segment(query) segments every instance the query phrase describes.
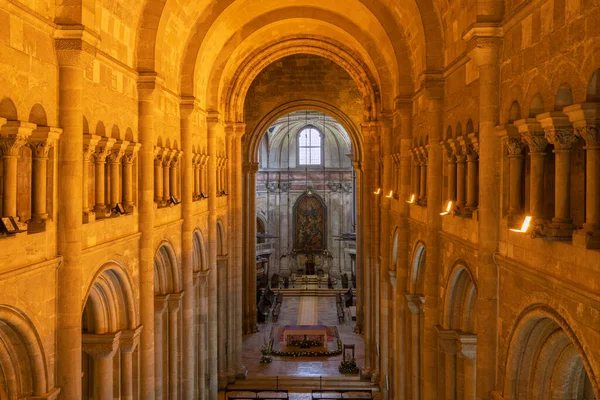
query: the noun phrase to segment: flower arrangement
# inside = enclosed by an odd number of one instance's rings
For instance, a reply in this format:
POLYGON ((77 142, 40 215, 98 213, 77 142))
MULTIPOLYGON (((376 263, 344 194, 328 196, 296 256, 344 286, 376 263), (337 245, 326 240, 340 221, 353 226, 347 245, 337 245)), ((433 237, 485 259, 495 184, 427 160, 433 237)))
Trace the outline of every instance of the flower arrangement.
POLYGON ((338 355, 342 353, 342 342, 338 337, 337 342, 337 350, 333 351, 309 351, 305 350, 297 351, 280 351, 272 350, 271 354, 276 356, 293 357, 325 357, 334 356, 338 355))
POLYGON ((267 364, 272 362, 272 357, 271 359, 270 355, 272 352, 272 344, 270 341, 269 344, 264 344, 261 348, 261 352, 262 356, 260 360, 261 365, 262 364, 267 364))
POLYGON ((292 340, 289 342, 289 346, 294 347, 298 347, 302 349, 305 349, 313 347, 321 347, 323 346, 323 342, 318 340, 314 340, 305 339, 301 340, 292 340))
POLYGON ((349 360, 342 361, 338 369, 340 373, 347 374, 354 374, 359 372, 359 369, 354 358, 353 358, 349 360))

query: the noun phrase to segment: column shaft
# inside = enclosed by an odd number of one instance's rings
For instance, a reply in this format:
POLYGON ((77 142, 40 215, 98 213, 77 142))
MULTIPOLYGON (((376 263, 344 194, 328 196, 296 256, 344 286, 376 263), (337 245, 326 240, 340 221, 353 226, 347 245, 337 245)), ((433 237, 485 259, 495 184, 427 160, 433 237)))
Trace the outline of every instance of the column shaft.
POLYGON ((154 164, 154 186, 155 200, 159 205, 162 203, 163 195, 163 177, 162 158, 158 157, 154 164))
POLYGON ((162 199, 165 203, 169 201, 171 193, 170 176, 170 157, 167 157, 163 162, 162 170, 163 180, 163 194, 162 199))
POLYGON ((113 357, 107 358, 94 358, 94 400, 113 400, 113 357))
POLYGON ((530 155, 531 166, 530 171, 530 196, 529 213, 536 219, 543 219, 544 215, 543 209, 544 199, 544 173, 545 153, 541 152, 532 152, 530 155))
POLYGON ((121 191, 119 190, 120 186, 121 179, 119 167, 120 167, 120 162, 119 164, 120 159, 118 159, 110 162, 110 172, 111 180, 110 184, 111 188, 110 193, 110 204, 113 209, 116 205, 116 204, 120 202, 121 191))
POLYGON ((121 355, 121 395, 120 400, 133 400, 133 352, 123 352, 122 350, 121 355))
POLYGON ((477 160, 475 155, 471 155, 468 159, 467 166, 467 207, 476 208, 477 206, 477 160))
POLYGON ((34 157, 33 162, 33 175, 32 184, 33 188, 32 195, 32 216, 38 220, 45 220, 47 217, 46 203, 47 199, 47 169, 48 157, 34 157))
POLYGON ((570 155, 571 151, 570 149, 557 149, 553 152, 555 153, 555 214, 552 220, 553 222, 558 223, 568 224, 572 222, 570 215, 570 167, 571 159, 570 155))
POLYGON ((597 146, 593 147, 588 145, 586 148, 586 220, 583 227, 589 230, 596 230, 600 229, 600 185, 597 183, 600 182, 600 147, 597 146))
POLYGON ((465 194, 466 192, 465 188, 466 180, 465 172, 466 168, 466 161, 463 157, 457 160, 457 168, 456 166, 457 175, 456 179, 457 183, 457 195, 456 206, 465 206, 466 204, 465 194))
POLYGON ((123 164, 123 203, 125 207, 131 207, 134 205, 133 200, 133 162, 125 161, 123 164))
POLYGON ((457 167, 456 160, 452 159, 447 164, 448 181, 448 185, 447 189, 448 191, 447 196, 447 200, 452 201, 456 201, 456 195, 457 189, 456 191, 457 181, 457 167))
POLYGON ((164 362, 163 357, 164 353, 163 344, 164 346, 163 329, 163 323, 164 303, 159 306, 155 308, 156 312, 154 320, 154 354, 155 370, 154 368, 155 382, 154 388, 156 399, 163 399, 164 389, 163 385, 164 379, 164 373, 163 368, 164 362))
POLYGON ((17 217, 17 156, 9 155, 3 155, 3 203, 3 216, 10 216, 17 217))
POLYGON ((522 211, 521 203, 522 193, 522 169, 523 155, 509 155, 509 214, 514 215, 520 214, 522 211))
POLYGON ((180 306, 180 299, 178 298, 170 301, 168 313, 169 327, 168 339, 169 369, 169 400, 179 400, 179 367, 178 363, 179 359, 179 346, 178 342, 179 334, 179 317, 178 313, 180 306), (171 302, 177 302, 173 306, 171 302))

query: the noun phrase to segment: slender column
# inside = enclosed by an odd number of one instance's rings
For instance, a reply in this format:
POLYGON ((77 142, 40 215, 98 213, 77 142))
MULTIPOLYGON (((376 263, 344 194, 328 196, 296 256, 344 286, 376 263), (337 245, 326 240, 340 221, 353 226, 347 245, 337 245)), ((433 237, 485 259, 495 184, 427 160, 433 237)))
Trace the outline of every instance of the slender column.
POLYGON ((175 151, 170 149, 163 149, 162 175, 163 177, 163 191, 162 200, 165 205, 170 199, 171 192, 170 177, 170 169, 171 161, 174 155, 175 155, 175 151))
POLYGON ((33 150, 33 168, 32 191, 32 213, 33 221, 39 223, 43 222, 48 218, 47 207, 47 168, 50 149, 55 146, 62 132, 61 128, 43 127, 35 130, 29 140, 33 150))
POLYGON ((200 170, 200 191, 205 194, 208 195, 208 190, 206 186, 207 182, 207 175, 206 166, 208 162, 208 155, 201 155, 200 170))
POLYGON ((119 141, 113 145, 109 154, 108 158, 110 169, 110 205, 111 209, 121 202, 121 197, 122 191, 119 189, 122 181, 122 177, 120 173, 121 160, 122 160, 129 143, 128 141, 119 141))
POLYGON ((155 345, 153 350, 155 355, 154 357, 155 367, 154 376, 155 374, 155 391, 156 399, 162 399, 166 389, 163 386, 164 380, 164 362, 163 358, 165 351, 163 347, 164 343, 163 330, 163 316, 168 304, 169 295, 161 295, 154 298, 154 341, 155 345))
POLYGON ((467 156, 463 147, 458 140, 452 142, 453 154, 456 159, 456 207, 462 208, 466 206, 466 168, 467 156))
POLYGON ((202 400, 206 399, 207 395, 207 382, 206 378, 208 374, 207 358, 207 338, 208 304, 207 300, 208 296, 207 290, 209 270, 203 270, 195 273, 194 282, 198 288, 199 296, 199 304, 197 307, 199 314, 199 326, 198 341, 199 353, 197 362, 199 363, 198 372, 198 381, 199 399, 202 400))
POLYGON ((470 212, 477 208, 477 200, 478 176, 477 172, 478 164, 478 145, 477 136, 469 136, 469 144, 466 151, 467 155, 467 194, 466 205, 469 209, 470 212))
POLYGON ((218 333, 217 274, 217 206, 216 196, 217 185, 216 181, 217 141, 222 125, 217 112, 210 112, 206 118, 207 126, 209 164, 207 169, 208 171, 208 204, 209 214, 208 218, 209 230, 209 234, 208 267, 210 271, 208 286, 208 315, 209 319, 208 328, 208 372, 210 377, 209 392, 209 399, 216 400, 218 393, 218 333))
POLYGON ((133 195, 133 165, 136 160, 139 149, 141 147, 140 143, 130 143, 124 155, 123 160, 123 203, 125 210, 132 211, 134 206, 133 195))
POLYGON ((422 378, 421 373, 421 323, 421 315, 423 308, 422 304, 424 297, 421 295, 405 294, 407 306, 411 314, 410 320, 411 332, 411 370, 412 399, 421 399, 420 395, 421 391, 422 378))
POLYGON ((105 181, 105 175, 106 157, 110 154, 110 150, 116 141, 115 139, 109 138, 102 138, 96 147, 95 156, 95 205, 94 210, 99 218, 105 217, 106 208, 105 181))
POLYGON ((496 127, 496 133, 501 139, 503 146, 507 149, 509 164, 509 185, 508 189, 509 195, 508 212, 509 218, 514 218, 522 213, 522 206, 523 158, 524 145, 516 128, 512 123, 507 125, 501 125, 496 127))
POLYGON ((463 398, 466 400, 476 400, 476 369, 477 347, 477 339, 476 335, 468 334, 462 334, 458 335, 457 342, 458 351, 457 354, 459 358, 463 360, 463 398))
POLYGON ((438 339, 441 351, 442 351, 444 359, 444 379, 445 383, 444 398, 446 400, 456 400, 456 377, 457 379, 456 366, 457 340, 457 335, 455 331, 451 330, 445 330, 438 326, 438 339))
POLYGON ((157 147, 154 152, 154 201, 158 204, 159 208, 163 203, 163 170, 162 166, 163 162, 163 149, 157 147))
POLYGON ((183 223, 182 228, 182 277, 184 294, 182 304, 182 399, 189 400, 194 398, 195 377, 194 372, 194 311, 195 307, 194 296, 194 275, 193 254, 194 250, 193 239, 194 232, 193 205, 194 169, 193 138, 192 117, 195 107, 194 98, 183 98, 181 105, 181 139, 182 143, 181 164, 183 170, 181 194, 183 223))
POLYGON ((499 174, 500 154, 500 141, 494 130, 498 123, 499 110, 500 72, 502 45, 501 27, 483 23, 474 25, 463 38, 468 42, 469 55, 478 67, 479 73, 479 192, 478 220, 479 226, 479 268, 477 302, 476 312, 477 332, 483 333, 477 354, 477 370, 476 395, 478 399, 489 398, 491 391, 495 389, 498 363, 498 273, 493 253, 498 252, 498 233, 500 229, 500 205, 498 191, 500 184, 499 174))
POLYGON ((456 157, 451 146, 446 142, 442 141, 439 146, 441 146, 446 160, 447 170, 447 197, 446 195, 448 201, 456 201, 456 195, 457 171, 456 157))
MULTIPOLYGON (((154 257, 155 251, 153 238, 155 215, 155 198, 161 193, 154 191, 157 178, 154 174, 155 170, 154 123, 154 111, 157 97, 160 93, 160 87, 154 74, 141 74, 138 80, 138 114, 139 138, 141 145, 140 153, 139 208, 139 222, 141 235, 140 242, 140 269, 139 273, 140 291, 140 320, 144 328, 140 336, 140 389, 139 398, 153 400, 160 392, 155 389, 155 363, 155 345, 154 330, 155 326, 154 293, 154 257)), ((161 383, 157 379, 156 384, 161 383)))
POLYGON ((179 400, 179 386, 180 382, 179 369, 179 312, 183 295, 183 293, 178 293, 176 294, 171 294, 167 300, 168 306, 168 324, 169 328, 168 339, 169 355, 168 359, 169 369, 169 400, 179 400))
POLYGON ((420 189, 419 185, 420 181, 420 166, 419 153, 417 149, 411 149, 410 152, 412 156, 412 173, 413 171, 412 178, 412 193, 418 198, 420 194, 420 189))
POLYGON ((18 121, 9 121, 0 128, 0 149, 3 160, 3 182, 2 215, 6 217, 17 217, 17 166, 18 158, 21 147, 27 143, 27 139, 31 134, 37 125, 18 121))
POLYGON ((121 332, 120 340, 121 366, 121 400, 134 400, 133 382, 134 378, 133 361, 133 353, 137 347, 139 342, 139 336, 142 330, 141 325, 137 328, 132 330, 125 330, 121 332))
POLYGON ((57 303, 56 334, 57 342, 56 355, 57 365, 56 370, 57 384, 61 389, 60 397, 66 399, 81 399, 82 345, 81 317, 83 297, 82 292, 82 267, 81 263, 82 243, 82 191, 83 105, 84 71, 92 60, 95 45, 84 40, 90 37, 81 29, 59 30, 55 32, 55 46, 59 68, 58 73, 58 100, 59 124, 63 129, 58 160, 58 175, 61 179, 58 189, 58 253, 62 258, 62 263, 57 273, 57 303))
POLYGON ((199 160, 200 156, 198 154, 194 154, 193 157, 193 175, 194 173, 193 180, 194 189, 193 192, 193 199, 197 199, 200 194, 200 171, 199 160))
POLYGON ((169 168, 170 176, 170 192, 173 197, 179 198, 178 178, 179 166, 180 152, 174 152, 169 168))
MULTIPOLYGON (((233 198, 229 198, 227 202, 228 211, 227 220, 228 232, 227 249, 228 255, 226 268, 227 272, 226 291, 227 317, 227 340, 226 344, 227 350, 227 366, 226 375, 228 383, 235 383, 235 355, 234 351, 236 330, 235 329, 236 286, 236 269, 234 265, 235 249, 235 202, 233 198)), ((234 143, 235 139, 234 132, 229 128, 226 133, 226 156, 224 166, 224 173, 228 174, 232 172, 233 168, 231 168, 230 163, 233 159, 234 143)), ((223 188, 226 192, 231 193, 225 185, 223 188)), ((225 180, 231 182, 230 178, 225 180)))
POLYGON ((426 147, 422 147, 418 150, 420 150, 420 182, 419 186, 420 190, 419 194, 419 198, 421 205, 425 205, 427 201, 427 165, 428 153, 426 147))
POLYGON ((100 136, 85 134, 84 136, 83 153, 82 176, 82 196, 83 218, 83 222, 86 223, 90 221, 90 215, 94 211, 90 211, 89 198, 89 170, 93 154, 95 153, 95 149, 101 138, 100 136))
POLYGON ((544 202, 544 176, 545 150, 548 144, 540 125, 535 119, 518 120, 514 122, 522 135, 523 139, 529 147, 530 151, 530 160, 531 164, 530 173, 530 185, 529 212, 536 222, 542 222, 544 218, 544 212, 543 208, 544 202))
POLYGON ((581 247, 592 249, 600 249, 600 185, 597 183, 600 182, 600 103, 584 103, 571 106, 565 108, 564 111, 569 117, 574 126, 576 135, 585 140, 586 162, 586 185, 586 206, 585 221, 582 228, 573 238, 574 245, 581 247))
POLYGON ((106 334, 83 334, 83 351, 93 358, 94 366, 94 376, 93 380, 94 386, 94 400, 113 400, 113 358, 119 346, 119 340, 121 332, 106 334))
POLYGON ((247 326, 246 333, 253 333, 257 332, 256 317, 257 319, 256 288, 256 173, 258 170, 258 163, 250 163, 247 167, 247 187, 249 204, 248 207, 248 225, 247 250, 248 254, 247 259, 247 267, 249 278, 247 283, 248 287, 248 296, 247 300, 248 304, 247 326))

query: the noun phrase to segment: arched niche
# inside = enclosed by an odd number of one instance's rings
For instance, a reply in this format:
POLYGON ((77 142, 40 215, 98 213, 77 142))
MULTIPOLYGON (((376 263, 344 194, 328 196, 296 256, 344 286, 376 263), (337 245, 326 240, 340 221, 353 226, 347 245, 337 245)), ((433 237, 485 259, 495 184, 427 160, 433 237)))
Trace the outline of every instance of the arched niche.
POLYGON ((592 74, 588 83, 586 95, 586 102, 600 102, 600 67, 592 74))
POLYGON ((414 252, 413 259, 411 266, 410 274, 409 287, 409 293, 413 294, 422 293, 424 286, 424 273, 426 257, 426 249, 425 245, 421 242, 419 242, 416 247, 414 252))
POLYGON ((171 245, 168 243, 163 242, 157 251, 154 258, 155 294, 159 294, 163 295, 178 292, 181 290, 180 276, 178 272, 176 257, 171 245))
POLYGON ((206 259, 205 242, 201 230, 196 230, 193 235, 193 271, 203 271, 207 269, 206 265, 207 263, 206 259))

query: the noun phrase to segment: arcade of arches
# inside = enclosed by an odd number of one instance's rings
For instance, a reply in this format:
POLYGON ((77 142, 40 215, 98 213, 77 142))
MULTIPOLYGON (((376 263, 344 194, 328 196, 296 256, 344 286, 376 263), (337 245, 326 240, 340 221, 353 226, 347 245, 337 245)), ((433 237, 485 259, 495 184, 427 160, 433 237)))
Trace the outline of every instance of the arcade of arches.
POLYGON ((257 329, 257 276, 264 247, 277 242, 267 264, 283 278, 299 272, 291 257, 294 242, 322 249, 323 271, 328 276, 355 275, 356 331, 362 338, 359 374, 343 382, 368 386, 379 399, 451 400, 599 399, 600 395, 600 2, 592 0, 204 0, 0 0, 0 399, 217 399, 221 389, 253 380, 242 345, 257 329), (330 217, 319 237, 290 234, 297 226, 290 207, 308 197, 330 217))

